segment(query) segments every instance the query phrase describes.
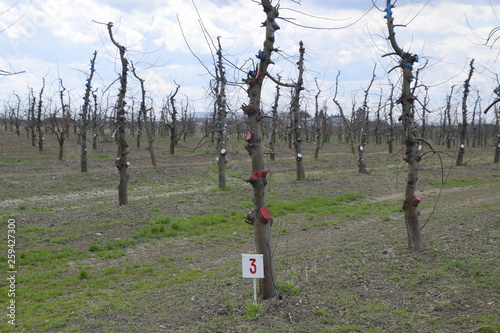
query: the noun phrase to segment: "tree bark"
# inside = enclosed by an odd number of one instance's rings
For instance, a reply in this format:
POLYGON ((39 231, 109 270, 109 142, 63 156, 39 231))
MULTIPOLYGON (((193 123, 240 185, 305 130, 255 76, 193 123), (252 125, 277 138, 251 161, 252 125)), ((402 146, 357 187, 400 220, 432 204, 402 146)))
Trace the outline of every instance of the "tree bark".
POLYGON ((364 153, 366 145, 367 138, 368 116, 368 99, 369 91, 374 82, 375 76, 376 64, 373 70, 372 78, 365 92, 362 109, 361 116, 362 123, 360 133, 360 143, 358 146, 358 158, 357 160, 359 169, 359 173, 363 174, 367 174, 366 165, 364 158, 364 153))
POLYGON ((119 187, 118 185, 119 203, 120 206, 128 204, 128 183, 129 179, 128 166, 131 164, 127 161, 128 149, 127 151, 128 145, 126 139, 126 117, 125 106, 126 104, 125 99, 127 88, 127 83, 128 61, 125 56, 126 48, 115 41, 112 31, 113 23, 109 22, 107 26, 111 41, 118 48, 122 67, 121 69, 120 82, 120 88, 116 105, 117 134, 118 156, 115 160, 115 165, 119 171, 119 187))
MULTIPOLYGON (((148 144, 146 148, 149 150, 152 164, 153 167, 157 167, 154 146, 154 136, 152 133, 152 131, 148 121, 147 111, 145 101, 146 95, 144 84, 144 79, 140 78, 137 74, 135 68, 132 63, 132 72, 136 79, 140 82, 141 92, 141 100, 140 111, 138 117, 139 124, 142 117, 147 137, 148 137, 148 144)), ((140 126, 137 141, 137 147, 140 147, 140 141, 139 137, 142 132, 140 126)))
POLYGON ((178 137, 177 130, 177 111, 175 103, 175 97, 177 94, 180 87, 181 86, 177 85, 175 91, 171 95, 169 98, 171 109, 170 115, 171 117, 171 121, 168 125, 168 126, 170 130, 170 142, 169 151, 170 155, 174 155, 175 153, 175 147, 177 143, 178 140, 177 135, 178 137))
POLYGON ((82 108, 81 121, 81 132, 80 136, 81 154, 81 172, 87 172, 88 168, 88 155, 87 157, 88 150, 86 146, 87 124, 88 113, 90 102, 91 84, 95 70, 95 62, 97 51, 94 51, 93 58, 91 59, 90 72, 89 77, 86 83, 86 88, 84 98, 84 104, 82 108))
POLYGON ((410 85, 413 79, 413 64, 418 61, 418 56, 404 51, 398 44, 395 37, 394 24, 394 19, 392 15, 392 10, 394 6, 391 2, 391 0, 387 0, 386 17, 390 42, 395 54, 400 58, 399 67, 401 67, 403 72, 402 85, 402 94, 397 103, 402 105, 402 114, 401 118, 405 137, 404 142, 406 147, 404 159, 408 164, 409 167, 403 207, 408 239, 408 245, 411 251, 416 252, 422 251, 423 247, 417 207, 421 199, 416 196, 416 187, 418 179, 419 164, 421 157, 418 148, 418 141, 415 134, 414 123, 414 114, 413 103, 415 98, 411 93, 410 85))
POLYGON ((41 122, 42 106, 43 102, 42 101, 42 97, 45 86, 45 78, 43 78, 43 84, 39 94, 39 97, 37 111, 36 128, 38 135, 38 143, 39 151, 43 151, 43 142, 44 140, 42 126, 41 122))
POLYGON ((292 127, 294 135, 293 140, 293 145, 295 149, 296 171, 296 180, 301 181, 305 180, 305 173, 301 148, 302 137, 301 135, 302 129, 300 125, 300 92, 304 89, 303 86, 304 58, 305 49, 301 40, 299 46, 299 60, 298 65, 299 73, 296 85, 293 89, 292 100, 292 104, 293 122, 292 127))
POLYGON ((467 130, 467 104, 468 96, 470 92, 470 82, 474 69, 473 65, 475 60, 473 58, 470 63, 470 69, 468 77, 464 83, 464 93, 462 101, 462 123, 460 127, 460 144, 456 161, 456 166, 460 166, 463 165, 463 159, 465 151, 466 138, 467 130))
POLYGON ((36 98, 34 94, 32 87, 30 90, 31 97, 30 100, 30 108, 29 112, 30 118, 31 143, 34 148, 36 145, 36 133, 35 135, 36 125, 35 112, 36 98))
POLYGON ((97 120, 97 115, 98 105, 97 96, 95 92, 95 91, 91 94, 93 94, 94 103, 94 107, 92 117, 92 137, 93 135, 92 142, 92 148, 93 150, 97 150, 97 139, 99 135, 98 131, 97 120))
POLYGON ((224 190, 227 188, 226 173, 226 165, 227 161, 226 157, 227 153, 227 139, 228 141, 227 127, 226 90, 227 81, 225 75, 225 70, 223 64, 222 50, 220 42, 220 37, 218 37, 218 45, 217 58, 216 75, 218 91, 216 95, 217 101, 218 127, 217 149, 218 153, 217 159, 218 167, 218 184, 220 189, 224 190))
MULTIPOLYGON (((59 149, 58 160, 63 160, 64 152, 64 144, 66 133, 65 134, 66 122, 66 105, 64 102, 64 91, 66 90, 64 86, 63 87, 62 79, 60 79, 61 90, 60 93, 60 97, 62 116, 62 120, 61 129, 57 137, 59 145, 59 149)), ((57 123, 57 118, 56 121, 57 123)))
POLYGON ((272 218, 269 211, 265 205, 265 187, 267 183, 266 175, 268 171, 264 169, 264 160, 263 156, 261 122, 263 114, 261 107, 261 96, 263 80, 267 73, 267 69, 271 61, 271 54, 274 50, 275 32, 279 27, 275 21, 279 14, 277 7, 272 6, 270 0, 261 0, 261 4, 266 15, 266 19, 264 23, 266 30, 266 36, 263 49, 259 51, 257 58, 260 60, 255 72, 255 76, 250 75, 246 81, 250 100, 248 105, 243 104, 242 108, 248 117, 249 132, 245 136, 247 143, 246 148, 251 158, 251 166, 253 174, 250 178, 245 180, 253 186, 253 209, 247 216, 247 221, 253 225, 256 250, 258 254, 263 254, 264 262, 264 278, 259 280, 259 291, 261 298, 266 299, 274 297, 277 291, 276 286, 276 268, 274 264, 272 240, 271 235, 272 218))
POLYGON ((341 117, 345 126, 345 128, 348 133, 346 133, 346 140, 350 142, 352 154, 355 155, 354 135, 352 125, 348 119, 346 117, 342 107, 340 103, 336 100, 338 89, 338 79, 340 75, 340 71, 336 77, 335 91, 333 99, 333 101, 337 106, 339 110, 340 114, 341 117))

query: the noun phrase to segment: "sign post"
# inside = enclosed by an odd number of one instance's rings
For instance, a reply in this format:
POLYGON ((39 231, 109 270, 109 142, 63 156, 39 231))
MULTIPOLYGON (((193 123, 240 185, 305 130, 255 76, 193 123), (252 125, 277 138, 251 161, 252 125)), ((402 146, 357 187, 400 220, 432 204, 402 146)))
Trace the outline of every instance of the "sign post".
POLYGON ((243 278, 253 278, 254 296, 254 301, 257 302, 257 282, 256 284, 258 278, 264 278, 264 273, 263 254, 242 254, 242 274, 243 278))

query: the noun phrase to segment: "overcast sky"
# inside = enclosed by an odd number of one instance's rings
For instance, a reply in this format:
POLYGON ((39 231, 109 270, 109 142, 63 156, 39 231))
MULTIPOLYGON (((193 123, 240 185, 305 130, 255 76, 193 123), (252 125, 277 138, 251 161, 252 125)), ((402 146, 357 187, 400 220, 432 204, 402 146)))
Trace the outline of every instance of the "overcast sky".
MULTIPOLYGON (((209 69, 213 68, 211 53, 201 28, 193 2, 189 0, 152 0, 146 1, 112 0, 3 0, 0 4, 0 69, 24 74, 0 78, 0 102, 8 100, 14 91, 22 97, 27 95, 30 86, 38 93, 42 85, 42 77, 46 78, 46 97, 56 100, 59 88, 58 76, 71 94, 73 109, 79 105, 84 92, 84 83, 89 71, 89 63, 95 49, 98 53, 94 87, 111 94, 113 103, 118 87, 115 82, 119 68, 116 49, 110 41, 105 26, 97 23, 114 22, 115 39, 127 48, 127 55, 139 70, 139 75, 146 79, 146 87, 158 110, 174 87, 174 81, 180 85, 179 102, 188 100, 198 113, 211 109, 211 100, 207 93, 211 77, 189 50, 179 28, 179 22, 191 48, 209 69)), ((322 89, 321 102, 326 101, 332 114, 337 113, 331 101, 336 74, 340 71, 340 96, 348 109, 353 97, 360 100, 376 63, 376 80, 370 97, 375 106, 381 91, 386 91, 389 77, 396 83, 399 76, 396 70, 386 75, 395 64, 395 59, 381 56, 391 51, 386 39, 385 13, 373 8, 371 0, 301 0, 300 5, 290 0, 282 0, 280 10, 279 26, 275 44, 282 52, 273 56, 276 65, 269 69, 272 74, 291 80, 297 76, 298 41, 303 40, 306 50, 306 88, 303 107, 313 111, 312 98, 306 97, 316 94, 315 77, 322 89), (309 29, 297 25, 332 29, 309 29)), ((403 48, 420 56, 420 66, 428 60, 427 69, 421 73, 421 82, 431 86, 431 108, 437 110, 445 104, 446 94, 452 85, 460 86, 467 77, 469 60, 475 57, 476 71, 472 81, 473 89, 481 91, 483 109, 491 100, 497 83, 495 73, 500 73, 500 41, 492 47, 484 46, 485 39, 493 28, 500 25, 500 6, 497 1, 399 0, 394 11, 395 22, 407 26, 398 28, 396 37, 403 48)), ((220 35, 224 54, 229 61, 243 70, 238 70, 227 64, 226 71, 232 80, 241 81, 263 43, 264 31, 260 26, 265 19, 261 6, 252 0, 194 0, 206 30, 214 41, 220 35)), ((246 94, 240 87, 229 92, 229 102, 233 110, 246 101, 246 94)), ((274 84, 267 82, 270 93, 265 95, 264 106, 271 105, 274 84)), ((128 96, 138 96, 136 82, 131 78, 128 96)), ((378 7, 385 8, 385 1, 377 0, 378 7)), ((456 95, 457 104, 461 96, 456 95)))

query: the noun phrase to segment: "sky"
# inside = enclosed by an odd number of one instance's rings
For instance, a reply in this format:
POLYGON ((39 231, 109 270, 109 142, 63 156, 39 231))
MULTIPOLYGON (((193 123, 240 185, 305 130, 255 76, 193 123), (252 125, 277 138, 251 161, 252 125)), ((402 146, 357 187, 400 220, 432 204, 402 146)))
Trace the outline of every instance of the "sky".
MULTIPOLYGON (((119 57, 103 23, 112 22, 115 39, 127 48, 127 57, 136 67, 139 75, 146 80, 148 102, 159 111, 177 84, 181 85, 177 102, 193 112, 208 112, 214 107, 209 91, 212 75, 214 46, 219 35, 226 62, 226 73, 230 81, 240 83, 255 62, 255 55, 262 46, 266 33, 260 26, 266 17, 259 3, 251 0, 154 0, 147 1, 109 0, 4 0, 0 4, 0 70, 23 73, 0 77, 0 104, 13 103, 15 93, 25 100, 30 88, 38 95, 45 77, 45 103, 55 110, 58 104, 59 79, 62 79, 73 109, 80 108, 93 52, 97 50, 96 75, 93 85, 102 99, 114 104, 118 90, 119 57)), ((375 81, 370 94, 370 104, 375 107, 381 95, 388 96, 389 79, 397 84, 400 74, 397 70, 388 73, 397 63, 395 57, 381 57, 391 51, 386 36, 385 1, 375 1, 378 8, 373 6, 372 0, 281 0, 279 24, 275 44, 281 51, 272 55, 275 65, 270 68, 270 73, 290 83, 297 77, 298 43, 303 40, 306 51, 305 89, 302 108, 313 113, 317 83, 321 90, 320 103, 328 108, 330 114, 338 113, 332 101, 336 77, 340 72, 338 98, 348 111, 354 102, 360 104, 375 67, 375 81)), ((415 69, 427 64, 421 72, 420 81, 429 87, 431 118, 438 119, 452 85, 456 85, 453 105, 458 106, 462 97, 461 87, 468 74, 470 59, 475 58, 475 71, 471 82, 473 91, 469 100, 472 109, 479 90, 483 110, 494 98, 493 89, 499 85, 495 74, 500 73, 500 43, 485 45, 488 34, 500 24, 500 4, 492 0, 459 1, 433 0, 398 0, 393 11, 397 27, 396 36, 400 45, 406 50, 419 55, 420 61, 415 69)), ((228 103, 232 110, 237 110, 242 103, 249 102, 242 84, 229 86, 228 103)), ((267 111, 272 103, 275 84, 266 80, 263 107, 267 111)), ((137 81, 130 77, 127 96, 137 101, 140 95, 137 81)), ((289 93, 284 90, 281 110, 287 110, 289 93)), ((0 105, 0 115, 5 108, 0 105)), ((492 120, 492 112, 487 116, 492 120)))

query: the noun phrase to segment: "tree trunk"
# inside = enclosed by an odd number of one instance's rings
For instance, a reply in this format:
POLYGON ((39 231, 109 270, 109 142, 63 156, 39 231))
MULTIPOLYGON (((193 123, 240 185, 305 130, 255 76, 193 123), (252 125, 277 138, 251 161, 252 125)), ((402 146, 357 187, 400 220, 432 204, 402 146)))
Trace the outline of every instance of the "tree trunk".
POLYGON ((169 125, 170 133, 170 147, 169 151, 170 155, 174 155, 175 153, 175 147, 178 140, 177 135, 178 137, 177 130, 177 111, 175 103, 175 97, 180 87, 178 84, 175 91, 169 98, 171 107, 171 111, 170 113, 171 117, 171 121, 169 125))
POLYGON ((95 62, 97 51, 94 51, 93 57, 91 60, 90 72, 89 77, 86 84, 86 89, 84 97, 84 104, 82 108, 81 121, 81 132, 80 136, 81 154, 81 172, 87 172, 88 168, 88 155, 87 157, 88 150, 86 146, 87 124, 88 113, 90 102, 91 84, 92 80, 95 70, 95 62))
POLYGON ((345 126, 345 128, 348 133, 346 133, 346 141, 350 142, 352 154, 355 155, 355 149, 353 127, 349 120, 347 119, 345 115, 342 107, 340 103, 336 100, 338 89, 338 79, 340 75, 340 71, 336 77, 335 91, 333 99, 333 101, 337 106, 339 110, 340 114, 341 117, 345 126))
POLYGON ((227 161, 226 157, 227 151, 227 142, 228 138, 227 131, 227 121, 226 98, 225 94, 227 81, 226 82, 225 71, 223 64, 222 50, 220 42, 220 37, 218 37, 218 44, 216 73, 217 85, 218 89, 216 96, 217 100, 218 126, 217 148, 218 154, 217 158, 218 166, 218 180, 219 188, 223 190, 227 189, 226 176, 226 165, 227 161))
POLYGON ((388 150, 389 154, 393 154, 394 145, 394 141, 396 140, 394 133, 394 118, 393 114, 394 106, 394 86, 391 82, 391 93, 389 98, 390 102, 389 109, 389 120, 388 137, 389 135, 388 142, 388 150))
POLYGON ((247 215, 247 219, 253 226, 257 254, 263 254, 264 262, 264 278, 259 280, 259 288, 260 296, 264 299, 275 297, 277 291, 276 286, 276 270, 273 255, 274 250, 272 245, 271 234, 272 219, 269 211, 265 205, 265 187, 267 183, 266 175, 268 171, 264 169, 264 162, 262 144, 261 120, 263 115, 261 108, 261 100, 262 86, 264 77, 267 73, 267 69, 271 61, 271 54, 274 50, 275 30, 280 29, 275 20, 279 15, 277 7, 273 7, 269 0, 260 0, 267 17, 264 23, 266 30, 266 37, 263 50, 260 50, 257 56, 260 60, 258 66, 255 77, 249 77, 246 81, 250 98, 249 105, 243 105, 242 108, 248 117, 249 132, 245 136, 247 143, 246 148, 251 158, 252 175, 247 181, 253 186, 253 210, 247 215))
MULTIPOLYGON (((132 70, 133 74, 140 83, 141 89, 141 100, 140 111, 138 116, 139 124, 142 116, 147 137, 149 141, 147 147, 146 147, 149 151, 152 164, 153 167, 157 167, 154 146, 154 136, 152 132, 150 124, 148 122, 147 111, 145 103, 146 94, 144 84, 144 79, 140 78, 137 74, 135 68, 132 63, 132 70)), ((139 127, 140 129, 138 135, 137 147, 140 147, 140 141, 139 137, 142 132, 140 125, 139 127)))
MULTIPOLYGON (((65 134, 66 122, 66 107, 64 101, 64 93, 65 89, 62 82, 62 79, 60 79, 61 89, 60 93, 60 97, 62 116, 62 120, 61 129, 59 133, 60 136, 58 137, 59 149, 58 160, 63 160, 64 152, 64 144, 66 133, 65 134)), ((56 123, 57 125, 57 119, 55 119, 56 123)))
POLYGON ((278 117, 279 117, 278 112, 278 106, 280 95, 280 86, 276 84, 276 91, 274 103, 272 109, 272 123, 271 134, 269 142, 270 146, 270 159, 271 161, 275 161, 275 144, 277 139, 278 117))
POLYGON ((97 119, 97 115, 98 105, 97 96, 95 92, 93 92, 94 104, 94 108, 92 118, 92 134, 93 132, 92 148, 93 150, 97 150, 97 139, 99 135, 98 132, 97 119))
POLYGON ((496 104, 495 107, 495 117, 496 121, 495 132, 495 148, 494 163, 499 163, 500 159, 500 108, 498 108, 496 104))
POLYGON ((37 112, 36 127, 38 135, 38 143, 39 151, 43 151, 43 142, 44 140, 42 126, 41 122, 42 106, 42 97, 45 86, 45 78, 43 78, 43 84, 39 94, 39 98, 37 112))
POLYGON ((126 48, 115 41, 112 31, 113 23, 109 22, 107 26, 111 41, 118 48, 122 65, 120 79, 120 88, 117 101, 115 108, 116 109, 117 133, 118 156, 115 160, 115 165, 119 171, 119 184, 118 188, 119 196, 119 204, 120 206, 128 204, 128 184, 129 178, 128 167, 130 164, 127 160, 128 150, 127 152, 128 145, 126 139, 126 126, 125 99, 127 88, 127 83, 128 61, 125 56, 126 48))
POLYGON ((404 212, 408 238, 408 244, 411 251, 416 252, 422 251, 423 247, 417 207, 421 199, 416 196, 416 186, 418 179, 419 164, 421 157, 418 148, 418 142, 413 125, 415 123, 413 105, 415 98, 411 93, 410 84, 413 79, 413 64, 418 61, 418 56, 404 51, 400 47, 397 43, 395 36, 394 25, 394 19, 392 15, 392 9, 394 6, 391 2, 391 0, 387 0, 386 15, 389 37, 393 51, 400 57, 399 67, 403 69, 402 86, 402 94, 398 101, 402 106, 402 114, 401 119, 403 123, 406 150, 404 160, 408 163, 409 167, 403 207, 404 212))
POLYGON ((369 91, 374 82, 375 76, 376 64, 373 70, 372 78, 365 92, 362 109, 361 116, 362 123, 360 133, 360 143, 358 147, 358 158, 357 160, 359 169, 359 173, 366 174, 368 173, 366 169, 366 164, 363 156, 365 149, 367 140, 368 124, 368 99, 369 91))
POLYGON ((292 127, 294 135, 293 145, 295 149, 296 169, 296 179, 299 181, 305 180, 305 173, 303 161, 303 156, 301 150, 301 141, 302 143, 300 120, 300 93, 303 88, 304 55, 305 51, 302 40, 299 45, 299 53, 300 53, 298 65, 299 73, 298 79, 296 85, 293 89, 292 100, 292 106, 293 120, 292 127))
POLYGON ((36 126, 35 112, 36 98, 34 95, 33 89, 31 87, 30 91, 32 99, 31 97, 30 102, 31 100, 29 113, 30 115, 30 122, 31 142, 32 146, 35 147, 36 145, 36 136, 35 132, 36 126))
POLYGON ((467 130, 467 102, 468 96, 470 92, 470 82, 474 69, 473 65, 475 60, 473 58, 470 63, 470 68, 469 75, 464 84, 464 93, 462 101, 462 123, 460 129, 460 144, 456 162, 456 166, 460 166, 463 165, 463 159, 465 151, 466 138, 467 130))

